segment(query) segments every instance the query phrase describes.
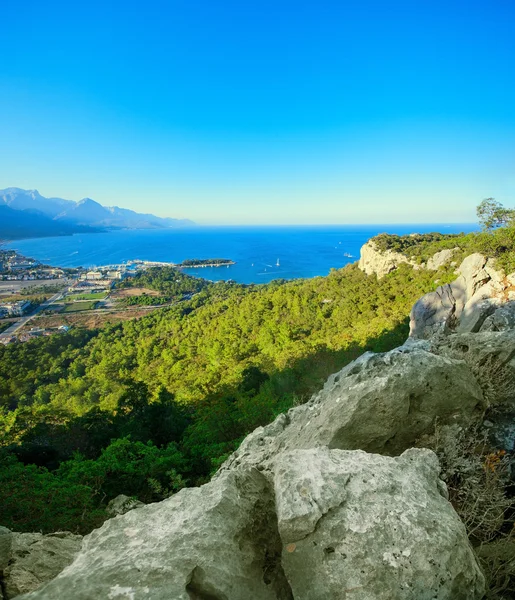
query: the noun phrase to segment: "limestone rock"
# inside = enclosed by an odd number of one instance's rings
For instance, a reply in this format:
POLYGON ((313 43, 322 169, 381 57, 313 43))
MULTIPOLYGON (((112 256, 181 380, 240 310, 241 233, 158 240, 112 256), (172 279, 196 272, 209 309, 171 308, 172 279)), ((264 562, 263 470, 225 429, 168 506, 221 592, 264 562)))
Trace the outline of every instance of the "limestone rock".
POLYGON ((467 298, 471 298, 481 286, 487 283, 491 278, 492 268, 486 269, 488 259, 480 253, 474 253, 465 258, 458 269, 458 273, 463 279, 465 283, 465 290, 467 298))
POLYGON ((305 408, 301 419, 293 419, 285 434, 288 439, 286 448, 307 448, 326 445, 330 448, 349 449, 359 449, 390 454, 398 454, 410 447, 419 436, 432 429, 436 418, 442 423, 469 420, 476 411, 484 406, 481 389, 464 362, 437 355, 415 347, 411 349, 401 348, 382 354, 367 353, 330 378, 322 390, 305 408))
POLYGON ((8 566, 4 571, 4 587, 7 599, 14 598, 21 594, 33 591, 54 578, 68 565, 72 562, 81 547, 82 537, 68 532, 58 532, 53 534, 44 535, 39 533, 12 533, 12 543, 11 558, 8 566))
POLYGON ((103 526, 85 537, 83 548, 76 561, 45 587, 26 598, 45 600, 71 598, 75 600, 111 599, 152 600, 203 600, 207 599, 246 600, 291 600, 291 591, 280 566, 281 543, 278 535, 273 494, 265 477, 255 469, 231 472, 199 488, 185 489, 163 502, 148 505, 105 522, 103 526))
POLYGON ((438 483, 439 465, 436 457, 430 450, 409 450, 396 459, 357 451, 343 451, 321 448, 284 453, 278 457, 275 472, 276 499, 280 533, 283 543, 283 567, 291 586, 295 600, 338 600, 349 597, 359 600, 479 600, 484 594, 484 579, 468 541, 465 529, 449 502, 441 495, 438 483))
POLYGON ((285 415, 280 415, 272 424, 257 429, 244 439, 240 447, 223 466, 222 471, 240 465, 267 465, 277 453, 285 450, 304 449, 322 446, 349 450, 358 449, 389 454, 399 454, 411 446, 422 434, 432 431, 436 417, 442 424, 459 422, 465 425, 476 412, 482 412, 485 406, 481 389, 462 357, 440 356, 426 350, 429 342, 414 340, 404 346, 383 354, 367 353, 328 379, 323 389, 307 403, 291 410, 285 415))
POLYGON ((7 566, 11 555, 12 541, 12 533, 9 529, 0 526, 0 577, 4 570, 7 566))
POLYGON ((493 268, 492 261, 480 254, 476 253, 467 257, 461 264, 458 270, 459 277, 452 283, 441 286, 434 291, 425 295, 416 302, 411 312, 410 319, 410 336, 421 339, 428 339, 440 333, 446 334, 456 330, 462 333, 479 331, 484 322, 504 300, 504 291, 507 285, 504 276, 493 268))
MULTIPOLYGON (((484 422, 483 426, 487 433, 488 437, 494 448, 511 453, 515 452, 515 403, 510 405, 504 405, 500 407, 496 407, 495 411, 490 413, 490 420, 484 422)), ((509 467, 512 481, 515 481, 515 465, 512 461, 509 467)))
MULTIPOLYGON (((485 290, 481 289, 481 294, 473 296, 466 304, 459 320, 456 330, 458 333, 477 332, 481 329, 486 319, 494 313, 500 304, 500 300, 494 297, 484 296, 485 290)), ((489 287, 486 284, 484 288, 489 287)))
POLYGON ((449 263, 453 255, 459 248, 455 248, 453 249, 445 249, 435 253, 432 257, 428 259, 427 264, 427 269, 432 270, 437 270, 441 267, 449 263))
POLYGON ((463 280, 460 278, 451 284, 446 284, 437 288, 434 292, 429 293, 425 295, 417 301, 412 309, 410 316, 410 336, 415 338, 424 339, 428 339, 441 332, 445 333, 449 331, 453 326, 457 316, 461 313, 465 304, 465 288, 463 280))
POLYGON ((360 269, 368 275, 376 274, 379 279, 397 268, 399 264, 405 263, 414 264, 406 256, 398 252, 391 250, 382 251, 378 250, 373 240, 370 240, 360 248, 360 259, 358 265, 360 269))
POLYGON ((439 468, 435 455, 427 450, 410 450, 395 459, 363 452, 319 449, 287 451, 274 457, 265 471, 239 464, 200 488, 183 490, 170 499, 111 519, 84 539, 83 547, 76 560, 50 583, 24 598, 34 600, 117 598, 131 600, 312 600, 339 600, 345 590, 360 600, 480 600, 484 591, 484 580, 468 542, 464 528, 449 502, 444 498, 438 478, 439 468))
POLYGON ((480 332, 487 331, 503 331, 515 328, 515 301, 510 301, 496 308, 494 312, 486 318, 480 328, 480 332))
POLYGON ((482 389, 485 399, 491 404, 515 404, 515 330, 511 329, 498 332, 487 332, 457 334, 437 341, 433 346, 433 351, 454 360, 464 361, 482 389))
POLYGON ((121 494, 109 502, 106 508, 106 513, 111 517, 124 514, 129 511, 140 507, 145 506, 145 504, 136 499, 131 498, 123 494, 121 494))

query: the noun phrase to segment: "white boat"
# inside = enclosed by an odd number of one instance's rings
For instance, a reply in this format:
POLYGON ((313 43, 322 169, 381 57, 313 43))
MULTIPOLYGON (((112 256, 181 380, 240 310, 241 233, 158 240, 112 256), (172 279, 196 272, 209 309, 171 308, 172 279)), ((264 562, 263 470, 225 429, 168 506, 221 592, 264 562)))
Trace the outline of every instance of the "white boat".
POLYGON ((280 266, 280 262, 278 257, 276 264, 277 268, 278 267, 280 266))

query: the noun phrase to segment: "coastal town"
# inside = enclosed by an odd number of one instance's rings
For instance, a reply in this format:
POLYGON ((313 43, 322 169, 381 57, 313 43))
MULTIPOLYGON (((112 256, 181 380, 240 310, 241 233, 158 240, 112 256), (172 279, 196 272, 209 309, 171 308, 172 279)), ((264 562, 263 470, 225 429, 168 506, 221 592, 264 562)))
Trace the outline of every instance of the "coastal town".
MULTIPOLYGON (((137 317, 171 303, 169 298, 162 298, 162 304, 156 291, 126 286, 121 283, 149 269, 170 267, 176 269, 229 266, 236 263, 227 259, 191 259, 178 263, 132 260, 125 263, 92 268, 73 267, 67 268, 49 266, 11 250, 0 249, 0 343, 4 345, 67 332, 70 327, 77 325, 89 327, 98 326, 106 321, 115 322, 137 317), (147 302, 130 302, 142 298, 147 302)), ((176 301, 189 299, 192 294, 182 294, 176 301)))

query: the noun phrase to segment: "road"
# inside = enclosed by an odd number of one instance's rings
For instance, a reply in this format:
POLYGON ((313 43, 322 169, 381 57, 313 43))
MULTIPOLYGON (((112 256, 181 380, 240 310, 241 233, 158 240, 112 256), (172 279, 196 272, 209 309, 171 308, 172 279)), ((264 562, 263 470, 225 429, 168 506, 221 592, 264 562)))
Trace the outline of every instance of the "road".
POLYGON ((52 303, 61 298, 63 292, 58 292, 40 305, 29 315, 24 316, 19 318, 19 320, 14 323, 0 334, 0 339, 3 338, 10 337, 14 334, 42 311, 52 304, 52 303))

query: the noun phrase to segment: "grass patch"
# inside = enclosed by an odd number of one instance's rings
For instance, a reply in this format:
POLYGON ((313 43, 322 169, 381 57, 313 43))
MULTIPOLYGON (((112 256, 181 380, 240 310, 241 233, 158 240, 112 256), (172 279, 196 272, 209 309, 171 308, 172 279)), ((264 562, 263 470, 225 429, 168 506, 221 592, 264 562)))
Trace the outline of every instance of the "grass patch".
POLYGON ((80 312, 83 311, 92 310, 96 307, 97 301, 85 301, 81 302, 72 302, 66 304, 63 312, 66 313, 80 312))
POLYGON ((94 293, 90 293, 82 294, 67 296, 66 302, 72 302, 78 300, 99 300, 103 299, 107 297, 107 292, 96 292, 94 293))

